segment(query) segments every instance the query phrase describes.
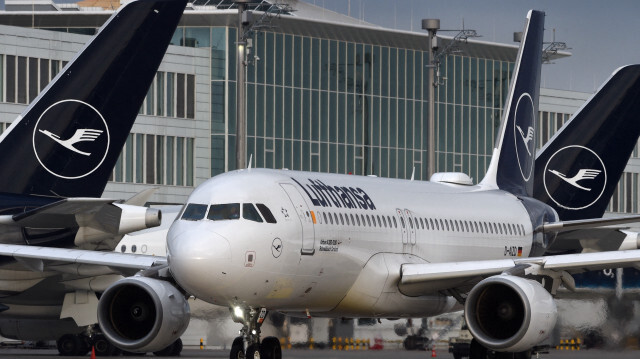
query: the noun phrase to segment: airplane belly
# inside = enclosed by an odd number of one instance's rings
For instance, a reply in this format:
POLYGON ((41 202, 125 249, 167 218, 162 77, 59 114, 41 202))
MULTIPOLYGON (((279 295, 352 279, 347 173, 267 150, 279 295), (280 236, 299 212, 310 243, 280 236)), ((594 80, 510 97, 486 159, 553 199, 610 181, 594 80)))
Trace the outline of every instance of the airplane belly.
POLYGON ((352 317, 404 317, 436 315, 460 309, 455 299, 438 294, 416 297, 408 297, 399 292, 398 285, 400 278, 400 268, 403 263, 426 263, 420 258, 409 254, 379 253, 371 257, 346 295, 334 309, 320 315, 352 317))

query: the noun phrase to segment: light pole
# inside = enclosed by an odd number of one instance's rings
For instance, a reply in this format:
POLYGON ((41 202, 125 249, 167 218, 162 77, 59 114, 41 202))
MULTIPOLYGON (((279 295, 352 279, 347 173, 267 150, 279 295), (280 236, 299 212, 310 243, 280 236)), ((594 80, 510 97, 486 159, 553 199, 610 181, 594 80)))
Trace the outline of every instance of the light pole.
POLYGON ((440 27, 440 19, 422 19, 422 29, 427 30, 429 35, 428 52, 429 56, 427 68, 428 68, 428 92, 428 124, 427 128, 428 134, 428 170, 427 177, 430 178, 435 172, 435 103, 435 92, 436 84, 434 80, 434 74, 436 66, 433 55, 434 49, 437 49, 437 41, 436 34, 440 27))
POLYGON ((248 0, 236 0, 238 11, 238 19, 236 65, 236 74, 237 78, 236 93, 236 132, 236 169, 246 168, 246 142, 247 137, 246 128, 246 107, 245 92, 246 84, 245 80, 246 66, 246 51, 247 39, 245 33, 245 26, 249 24, 248 16, 249 14, 246 10, 248 0))

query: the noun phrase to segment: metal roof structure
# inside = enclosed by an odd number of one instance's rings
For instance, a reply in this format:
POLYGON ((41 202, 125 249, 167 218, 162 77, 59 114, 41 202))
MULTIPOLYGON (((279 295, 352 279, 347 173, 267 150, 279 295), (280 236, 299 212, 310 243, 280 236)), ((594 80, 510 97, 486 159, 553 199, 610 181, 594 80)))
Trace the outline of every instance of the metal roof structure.
MULTIPOLYGON (((411 49, 423 51, 428 51, 428 33, 389 29, 338 13, 298 0, 280 0, 271 2, 264 0, 249 0, 249 9, 260 15, 274 6, 282 7, 273 23, 272 31, 312 37, 411 49)), ((6 11, 0 12, 0 24, 13 26, 45 28, 67 27, 86 28, 90 27, 99 28, 114 11, 94 8, 84 8, 76 6, 76 11, 69 11, 69 4, 57 4, 50 0, 6 0, 6 11)), ((197 0, 189 3, 179 26, 237 26, 237 12, 235 3, 231 0, 197 0)), ((518 44, 505 44, 469 39, 456 45, 461 55, 473 57, 513 62, 517 56, 518 44)), ((550 55, 550 60, 570 56, 570 52, 560 51, 550 55)), ((442 48, 446 47, 453 37, 439 36, 442 48)))

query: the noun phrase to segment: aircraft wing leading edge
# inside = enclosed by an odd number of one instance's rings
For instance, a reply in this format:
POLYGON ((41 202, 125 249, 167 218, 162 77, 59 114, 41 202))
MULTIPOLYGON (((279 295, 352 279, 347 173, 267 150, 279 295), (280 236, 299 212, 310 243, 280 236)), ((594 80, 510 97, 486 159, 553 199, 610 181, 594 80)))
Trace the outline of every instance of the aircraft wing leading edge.
MULTIPOLYGON (((55 264, 80 264, 110 267, 122 273, 131 273, 131 270, 143 270, 167 264, 166 258, 157 256, 141 255, 85 250, 18 245, 0 244, 0 256, 11 257, 19 261, 42 261, 43 266, 39 266, 44 270, 55 270, 55 264)), ((30 265, 30 269, 34 269, 30 265)))
POLYGON ((401 278, 398 285, 402 293, 411 296, 425 295, 457 288, 458 283, 464 283, 494 275, 503 274, 523 277, 531 275, 536 276, 541 275, 560 278, 567 289, 573 290, 573 281, 569 275, 586 271, 637 266, 640 264, 640 250, 628 250, 626 251, 617 251, 571 254, 528 258, 455 262, 416 264, 403 264, 401 270, 401 278))

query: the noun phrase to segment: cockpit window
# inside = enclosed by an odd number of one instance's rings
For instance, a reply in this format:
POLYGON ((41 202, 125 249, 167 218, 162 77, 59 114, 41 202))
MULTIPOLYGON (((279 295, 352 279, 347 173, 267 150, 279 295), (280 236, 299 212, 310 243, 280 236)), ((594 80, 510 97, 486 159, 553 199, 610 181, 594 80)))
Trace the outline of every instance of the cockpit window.
POLYGON ((201 204, 194 204, 192 203, 187 205, 181 218, 181 219, 186 220, 195 221, 203 219, 206 213, 207 205, 201 204))
POLYGON ((207 219, 215 221, 220 220, 235 220, 239 219, 240 215, 240 203, 231 203, 229 204, 215 204, 210 206, 208 216, 207 214, 207 219))
POLYGON ((256 205, 258 209, 268 224, 269 223, 277 223, 276 219, 275 218, 272 213, 266 205, 260 203, 256 204, 256 205))
POLYGON ((253 205, 254 204, 248 203, 244 203, 243 206, 243 218, 249 220, 262 223, 263 221, 259 214, 253 205))

